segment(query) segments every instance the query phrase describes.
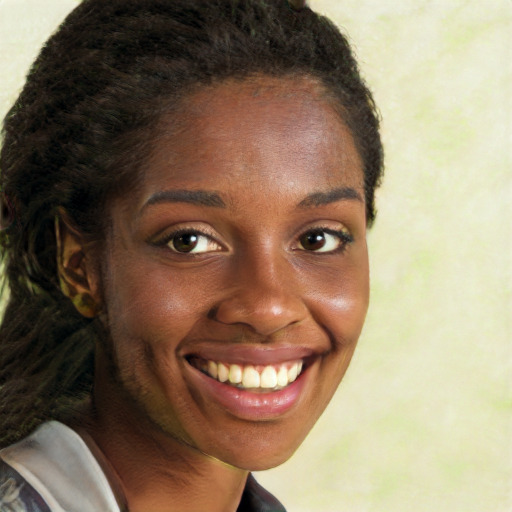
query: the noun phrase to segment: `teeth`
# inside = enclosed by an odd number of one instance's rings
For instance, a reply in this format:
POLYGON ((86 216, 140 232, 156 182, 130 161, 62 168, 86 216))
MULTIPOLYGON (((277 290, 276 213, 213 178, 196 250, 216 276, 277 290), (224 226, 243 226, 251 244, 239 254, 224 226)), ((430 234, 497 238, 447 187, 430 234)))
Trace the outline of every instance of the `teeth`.
POLYGON ((288 371, 284 365, 281 365, 277 374, 277 385, 281 387, 285 387, 289 382, 288 375, 288 371))
POLYGON ((242 383, 243 387, 248 388, 256 388, 260 387, 260 375, 256 369, 252 366, 245 367, 243 372, 242 383))
POLYGON ((238 365, 235 364, 230 366, 229 373, 229 382, 233 384, 238 384, 242 382, 242 368, 238 365))
POLYGON ((218 366, 215 362, 210 360, 209 362, 208 360, 208 368, 207 370, 209 375, 216 379, 217 379, 218 375, 218 366))
POLYGON ((231 364, 220 363, 210 360, 207 361, 203 360, 197 367, 210 376, 220 382, 229 384, 239 388, 250 389, 278 390, 284 388, 296 380, 302 370, 303 364, 302 360, 291 363, 263 366, 231 364))
POLYGON ((261 380, 260 387, 268 389, 271 389, 277 386, 277 376, 275 368, 271 366, 266 366, 261 374, 261 380))
POLYGON ((287 375, 288 373, 288 380, 291 382, 295 381, 297 377, 298 372, 298 368, 297 365, 292 365, 288 370, 287 375))
POLYGON ((220 382, 225 382, 228 380, 229 376, 229 368, 220 362, 218 365, 218 373, 217 377, 210 373, 210 374, 213 378, 217 378, 220 382))

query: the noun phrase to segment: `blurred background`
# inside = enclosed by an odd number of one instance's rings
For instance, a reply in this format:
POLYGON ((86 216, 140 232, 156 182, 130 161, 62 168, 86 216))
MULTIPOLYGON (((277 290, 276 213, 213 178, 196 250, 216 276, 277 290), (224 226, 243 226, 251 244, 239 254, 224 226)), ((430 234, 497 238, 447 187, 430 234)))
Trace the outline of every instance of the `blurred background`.
MULTIPOLYGON (((382 114, 386 162, 386 177, 378 196, 378 218, 369 235, 372 271, 372 298, 368 319, 351 367, 329 408, 298 452, 284 466, 256 475, 292 512, 511 512, 512 508, 512 2, 508 0, 310 0, 310 7, 331 17, 349 35, 382 114)), ((3 116, 20 91, 26 72, 41 45, 78 0, 0 0, 0 112, 3 116)))

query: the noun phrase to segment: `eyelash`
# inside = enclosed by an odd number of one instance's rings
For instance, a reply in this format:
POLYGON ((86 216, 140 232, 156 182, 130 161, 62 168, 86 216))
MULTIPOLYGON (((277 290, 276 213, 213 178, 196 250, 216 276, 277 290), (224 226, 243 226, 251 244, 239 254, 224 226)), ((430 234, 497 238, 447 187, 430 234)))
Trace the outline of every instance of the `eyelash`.
MULTIPOLYGON (((183 251, 183 252, 172 248, 170 244, 177 237, 181 235, 195 235, 199 237, 203 237, 214 243, 220 247, 223 247, 211 234, 197 229, 184 227, 186 228, 181 228, 166 234, 161 238, 154 243, 156 246, 169 248, 172 252, 179 255, 190 256, 205 254, 205 252, 201 252, 197 253, 190 251, 189 252, 183 251)), ((213 252, 211 251, 205 251, 208 252, 213 252)))
POLYGON ((335 254, 344 252, 348 245, 354 242, 353 236, 346 230, 342 229, 338 230, 327 227, 321 226, 316 226, 312 228, 307 230, 299 236, 299 240, 310 234, 316 233, 320 233, 330 235, 339 238, 339 245, 335 248, 330 250, 324 251, 307 251, 307 249, 302 249, 307 252, 324 254, 335 254))
MULTIPOLYGON (((343 252, 354 239, 352 235, 347 230, 338 230, 321 226, 316 226, 305 231, 297 238, 298 244, 302 245, 302 249, 298 248, 294 249, 317 254, 334 254, 343 252), (320 233, 324 235, 330 235, 338 238, 340 244, 335 248, 324 251, 318 250, 307 250, 301 242, 307 235, 311 235, 315 233, 320 233)), ((181 235, 195 235, 199 238, 203 237, 222 248, 222 245, 211 234, 197 229, 184 227, 166 234, 161 238, 155 241, 153 244, 159 247, 167 247, 175 254, 187 256, 196 256, 216 251, 191 252, 196 248, 194 246, 191 251, 180 251, 170 246, 171 242, 181 235)))

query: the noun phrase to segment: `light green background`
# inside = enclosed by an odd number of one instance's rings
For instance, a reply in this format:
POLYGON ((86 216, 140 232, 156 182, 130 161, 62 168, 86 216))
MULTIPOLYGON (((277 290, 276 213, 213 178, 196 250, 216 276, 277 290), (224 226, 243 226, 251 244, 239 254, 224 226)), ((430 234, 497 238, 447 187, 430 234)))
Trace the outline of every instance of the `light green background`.
MULTIPOLYGON (((291 512, 510 512, 512 508, 512 144, 512 6, 511 0, 311 0, 312 7, 331 16, 350 36, 382 113, 387 170, 384 185, 378 195, 379 216, 369 237, 372 265, 372 302, 366 326, 350 370, 331 405, 306 442, 289 462, 257 477, 285 503, 291 512)), ((5 112, 20 89, 26 71, 38 48, 66 13, 78 4, 76 0, 0 0, 1 114, 5 112)))

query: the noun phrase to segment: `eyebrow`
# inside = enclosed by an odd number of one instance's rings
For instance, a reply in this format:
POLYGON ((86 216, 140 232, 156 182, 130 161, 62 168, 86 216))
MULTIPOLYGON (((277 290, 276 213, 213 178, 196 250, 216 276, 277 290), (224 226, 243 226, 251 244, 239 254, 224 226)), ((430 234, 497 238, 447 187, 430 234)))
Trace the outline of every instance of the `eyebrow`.
POLYGON ((361 202, 364 202, 362 197, 356 189, 349 187, 340 187, 342 188, 337 188, 324 192, 316 192, 309 195, 298 204, 299 208, 305 208, 313 206, 320 206, 335 202, 342 200, 357 200, 361 202))
MULTIPOLYGON (((225 203, 218 193, 210 191, 202 190, 172 189, 174 190, 168 190, 160 191, 152 195, 146 202, 141 209, 140 214, 149 206, 162 203, 186 203, 210 207, 223 208, 227 207, 225 203)), ((328 204, 342 200, 356 200, 364 202, 360 194, 354 188, 348 187, 342 187, 323 192, 316 192, 309 195, 298 204, 299 208, 315 207, 328 204)))
POLYGON ((142 208, 141 213, 147 207, 155 204, 171 202, 172 203, 179 202, 211 207, 225 208, 226 206, 224 202, 218 193, 204 190, 196 190, 176 189, 174 190, 168 190, 160 191, 152 195, 146 202, 142 208))

